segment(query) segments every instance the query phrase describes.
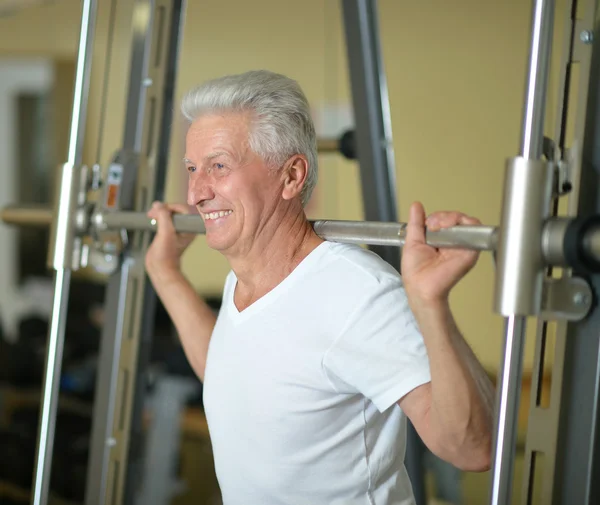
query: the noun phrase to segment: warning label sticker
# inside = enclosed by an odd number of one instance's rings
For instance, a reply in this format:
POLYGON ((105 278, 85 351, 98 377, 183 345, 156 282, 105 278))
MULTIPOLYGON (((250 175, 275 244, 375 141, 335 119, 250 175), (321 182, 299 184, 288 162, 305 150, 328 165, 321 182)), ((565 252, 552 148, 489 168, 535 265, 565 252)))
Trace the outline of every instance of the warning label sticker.
POLYGON ((113 163, 109 167, 107 175, 106 188, 106 196, 105 207, 114 209, 118 206, 119 198, 119 191, 121 186, 123 171, 123 165, 113 163))

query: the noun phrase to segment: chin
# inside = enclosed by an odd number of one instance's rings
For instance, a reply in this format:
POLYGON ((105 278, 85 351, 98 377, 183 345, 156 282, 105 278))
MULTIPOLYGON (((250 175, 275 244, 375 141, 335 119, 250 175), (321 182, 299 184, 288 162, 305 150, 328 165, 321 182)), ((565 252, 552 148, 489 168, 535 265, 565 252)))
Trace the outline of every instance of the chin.
POLYGON ((232 246, 234 242, 231 238, 213 233, 209 233, 206 235, 206 239, 208 247, 214 250, 222 252, 228 249, 232 246))

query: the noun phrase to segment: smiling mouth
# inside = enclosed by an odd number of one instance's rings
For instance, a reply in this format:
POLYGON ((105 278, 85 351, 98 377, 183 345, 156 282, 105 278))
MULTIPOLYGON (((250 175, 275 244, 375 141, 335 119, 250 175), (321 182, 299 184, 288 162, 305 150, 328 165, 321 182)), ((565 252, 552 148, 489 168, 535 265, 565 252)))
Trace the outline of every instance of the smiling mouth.
POLYGON ((214 220, 230 215, 233 211, 231 210, 228 210, 224 211, 219 211, 207 213, 201 213, 202 216, 205 221, 214 220))

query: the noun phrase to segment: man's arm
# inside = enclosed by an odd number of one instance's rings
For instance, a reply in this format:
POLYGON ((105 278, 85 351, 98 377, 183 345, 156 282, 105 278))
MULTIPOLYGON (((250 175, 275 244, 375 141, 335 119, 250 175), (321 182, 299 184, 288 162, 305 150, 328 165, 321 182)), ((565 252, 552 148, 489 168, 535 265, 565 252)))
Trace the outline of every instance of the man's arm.
POLYGON ((181 271, 180 259, 183 253, 194 239, 195 235, 177 233, 172 222, 172 212, 189 213, 189 207, 177 204, 166 205, 156 201, 148 213, 149 217, 157 220, 157 232, 146 254, 145 261, 146 270, 155 289, 177 330, 186 356, 192 368, 201 381, 203 381, 210 338, 216 322, 216 317, 211 309, 198 295, 181 271))
POLYGON ((478 220, 458 212, 437 212, 426 218, 423 206, 418 202, 411 206, 402 261, 402 273, 409 304, 420 328, 429 358, 431 381, 428 386, 415 389, 398 402, 408 415, 430 449, 441 457, 466 470, 485 470, 490 467, 493 424, 494 392, 488 377, 458 330, 449 306, 449 295, 452 289, 476 264, 478 252, 451 248, 434 248, 427 244, 425 231, 434 231, 455 226, 480 224, 478 220))
POLYGON ((148 273, 157 293, 169 315, 177 331, 186 356, 192 368, 201 381, 203 381, 210 338, 216 322, 216 317, 211 309, 198 295, 189 282, 180 271, 172 270, 172 271, 148 273))
POLYGON ((487 374, 462 336, 447 304, 437 306, 423 307, 414 312, 422 332, 430 363, 431 382, 415 389, 403 397, 398 404, 410 419, 426 445, 439 457, 466 471, 484 471, 490 468, 493 425, 494 388, 487 374))

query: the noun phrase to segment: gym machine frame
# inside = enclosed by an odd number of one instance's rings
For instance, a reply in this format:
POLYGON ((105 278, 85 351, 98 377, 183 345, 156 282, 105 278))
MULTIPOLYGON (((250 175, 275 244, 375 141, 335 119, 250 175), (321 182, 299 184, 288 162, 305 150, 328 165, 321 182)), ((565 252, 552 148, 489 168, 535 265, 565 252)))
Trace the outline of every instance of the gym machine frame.
MULTIPOLYGON (((595 134, 600 124, 600 55, 596 0, 573 1, 567 25, 566 56, 562 68, 560 115, 555 139, 544 142, 543 129, 554 11, 553 0, 534 0, 520 156, 507 160, 500 226, 463 226, 427 234, 429 245, 491 251, 496 255, 495 311, 506 317, 505 348, 499 379, 490 504, 510 504, 526 317, 537 316, 536 365, 527 443, 523 501, 531 504, 535 456, 542 451, 546 454, 544 504, 596 504, 600 495, 598 436, 600 312, 592 303, 600 283, 600 209, 599 184, 600 142, 595 134), (540 408, 539 391, 548 321, 558 321, 550 409, 540 408), (581 68, 573 146, 567 147, 566 133, 571 71, 576 64, 581 68), (557 200, 570 190, 567 216, 557 217, 557 200), (561 394, 569 393, 567 409, 560 412, 561 394), (553 266, 564 269, 560 278, 550 276, 553 266), (544 424, 544 437, 536 435, 544 424)), ((6 207, 0 216, 5 222, 20 225, 52 225, 49 259, 55 273, 55 294, 49 338, 32 503, 47 504, 52 449, 70 272, 89 264, 110 274, 106 299, 108 319, 102 337, 85 505, 132 503, 140 448, 142 374, 147 359, 151 321, 156 299, 143 270, 143 255, 155 225, 144 213, 151 200, 162 197, 175 72, 184 9, 182 0, 134 0, 135 26, 124 143, 107 170, 105 181, 100 185, 100 166, 83 167, 81 157, 97 0, 84 0, 68 160, 61 168, 61 180, 55 210, 6 207)), ((358 83, 356 65, 351 71, 357 118, 357 143, 367 213, 381 220, 365 222, 313 221, 316 232, 327 240, 402 248, 406 224, 395 222, 390 133, 385 127, 385 94, 363 103, 371 87, 386 83, 372 79, 374 68, 358 83), (375 211, 370 206, 376 202, 385 207, 375 211), (365 163, 378 157, 382 162, 365 163)), ((343 0, 347 34, 353 31, 347 24, 361 12, 374 16, 375 1, 343 0)), ((174 225, 178 231, 204 233, 200 216, 174 216, 174 225)), ((365 65, 367 53, 358 59, 365 65)))

